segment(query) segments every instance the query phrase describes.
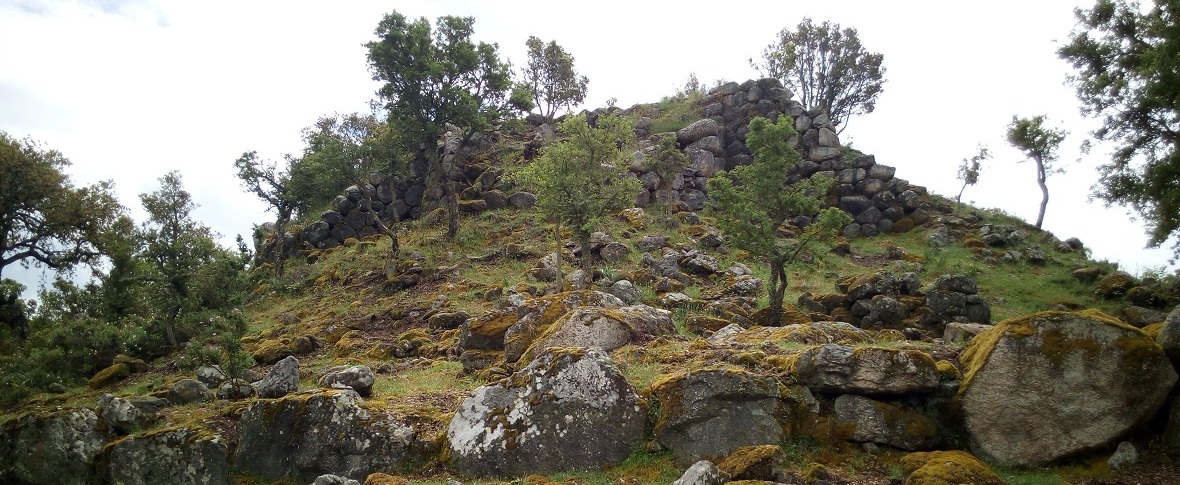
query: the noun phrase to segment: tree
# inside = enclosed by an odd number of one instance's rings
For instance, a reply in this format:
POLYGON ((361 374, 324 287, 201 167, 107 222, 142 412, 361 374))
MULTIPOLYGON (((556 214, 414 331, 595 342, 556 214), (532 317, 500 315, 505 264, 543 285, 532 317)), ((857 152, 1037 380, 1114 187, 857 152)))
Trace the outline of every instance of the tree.
POLYGON ((267 163, 259 160, 255 151, 248 151, 234 162, 238 177, 249 192, 253 193, 268 205, 268 209, 276 212, 275 231, 275 272, 278 277, 283 277, 286 252, 286 227, 294 212, 305 206, 305 202, 296 197, 290 171, 293 159, 286 157, 286 167, 281 168, 274 162, 267 163))
POLYGON ((731 246, 746 251, 754 258, 767 264, 770 270, 769 299, 769 325, 781 322, 787 279, 786 267, 803 254, 817 254, 817 245, 834 237, 839 229, 851 221, 851 217, 836 207, 820 210, 822 196, 834 181, 831 177, 814 176, 788 185, 788 174, 802 159, 794 147, 798 137, 790 117, 782 116, 775 124, 760 116, 750 122, 747 143, 755 158, 752 164, 735 168, 731 173, 724 173, 708 181, 709 193, 714 202, 713 210, 718 224, 731 246), (814 218, 791 238, 779 237, 783 226, 801 216, 814 218))
POLYGON ((558 235, 562 223, 567 224, 573 231, 580 247, 582 268, 588 272, 591 268, 590 235, 596 225, 607 211, 621 208, 632 202, 639 189, 638 180, 626 177, 625 151, 633 142, 634 136, 631 124, 628 120, 609 115, 598 118, 596 127, 590 127, 584 114, 565 119, 558 127, 566 138, 545 147, 540 158, 524 169, 519 177, 536 191, 538 208, 554 221, 558 235))
POLYGON ((958 168, 957 177, 963 184, 956 198, 956 212, 961 202, 961 197, 967 186, 974 185, 978 182, 981 170, 981 165, 984 160, 990 159, 991 155, 987 147, 980 145, 976 154, 969 159, 964 158, 958 168))
POLYGON ((587 92, 588 78, 577 73, 573 68, 574 58, 553 40, 546 44, 536 36, 530 36, 526 43, 528 50, 528 61, 522 72, 526 84, 541 114, 548 120, 552 120, 555 112, 562 108, 568 108, 584 101, 587 92))
POLYGON ((60 271, 68 271, 78 264, 96 262, 103 253, 101 246, 102 233, 123 211, 113 193, 113 184, 109 181, 83 187, 75 187, 63 172, 70 162, 58 151, 45 149, 29 139, 17 140, 0 130, 0 273, 9 265, 18 262, 25 266, 34 265, 60 271))
POLYGON ((841 25, 824 22, 818 26, 813 24, 810 18, 804 18, 794 31, 786 28, 779 32, 777 41, 768 45, 763 52, 763 61, 759 64, 751 60, 752 64, 765 75, 778 79, 798 94, 801 104, 810 109, 819 108, 827 112, 833 125, 842 132, 851 116, 873 112, 876 100, 883 88, 885 70, 882 66, 883 54, 867 52, 861 44, 855 28, 841 29, 841 25))
POLYGON ((1041 228, 1049 198, 1046 181, 1048 176, 1055 173, 1064 172, 1061 168, 1056 166, 1059 145, 1067 135, 1067 131, 1055 129, 1044 126, 1046 119, 1045 115, 1039 115, 1032 118, 1018 118, 1014 116, 1007 132, 1007 140, 1014 147, 1024 152, 1027 158, 1032 160, 1036 165, 1036 171, 1037 182, 1043 194, 1035 227, 1041 228))
MULTIPOLYGON (((1071 35, 1070 42, 1059 49, 1058 54, 1074 66, 1076 73, 1068 79, 1076 87, 1083 114, 1102 118, 1103 125, 1093 133, 1097 139, 1113 142, 1116 148, 1110 162, 1099 166, 1100 177, 1093 194, 1109 203, 1128 205, 1140 214, 1148 224, 1149 245, 1157 247, 1171 236, 1180 233, 1180 187, 1175 183, 1180 176, 1180 73, 1180 2, 1173 0, 1155 0, 1153 8, 1143 9, 1137 2, 1121 0, 1099 0, 1091 10, 1074 10, 1080 26, 1071 35)), ((1180 256, 1180 241, 1172 249, 1180 256)))
POLYGON ((443 204, 448 214, 448 239, 453 240, 459 229, 458 192, 451 180, 456 168, 454 160, 476 134, 492 128, 499 121, 513 111, 531 109, 531 101, 525 88, 512 85, 509 65, 499 59, 496 45, 472 41, 474 18, 446 16, 437 19, 436 29, 423 17, 410 23, 401 13, 393 12, 385 15, 374 31, 379 40, 366 43, 373 79, 384 83, 378 91, 388 110, 388 120, 398 126, 402 147, 425 158, 432 178, 443 190, 443 204), (436 148, 438 139, 447 129, 450 124, 463 130, 453 151, 456 157, 443 157, 436 148))
POLYGON ((161 188, 155 192, 140 195, 141 201, 149 217, 141 232, 144 248, 144 255, 152 264, 157 273, 160 306, 163 314, 157 317, 164 330, 168 344, 176 349, 179 345, 177 326, 184 314, 199 308, 192 292, 194 279, 198 269, 204 264, 213 261, 218 248, 213 239, 213 233, 209 228, 192 219, 191 213, 196 207, 189 193, 183 189, 180 173, 173 171, 160 178, 161 188))

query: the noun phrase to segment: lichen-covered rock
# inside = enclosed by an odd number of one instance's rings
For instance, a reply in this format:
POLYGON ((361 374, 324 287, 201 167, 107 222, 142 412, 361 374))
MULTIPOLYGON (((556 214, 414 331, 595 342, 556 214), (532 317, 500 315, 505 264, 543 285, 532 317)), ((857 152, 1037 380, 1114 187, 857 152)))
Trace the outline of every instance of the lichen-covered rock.
POLYGON ((1175 362, 1180 362, 1180 304, 1167 315, 1157 337, 1157 341, 1171 359, 1175 362))
POLYGON ((612 284, 608 291, 612 295, 617 297, 629 306, 635 304, 640 301, 643 291, 636 287, 628 280, 619 280, 612 284))
POLYGON ((776 481, 778 471, 786 460, 785 454, 781 447, 769 444, 742 447, 736 450, 719 463, 718 468, 730 475, 734 481, 751 480, 776 481))
POLYGON ((178 381, 171 385, 169 389, 168 398, 172 403, 179 405, 187 404, 197 402, 204 402, 210 400, 212 397, 207 386, 197 380, 185 378, 178 381))
POLYGON ((717 369, 695 371, 673 376, 652 385, 651 396, 658 401, 661 416, 654 429, 655 439, 665 447, 671 450, 678 465, 684 466, 702 459, 719 460, 744 446, 776 444, 789 435, 793 423, 817 404, 806 389, 797 389, 792 393, 785 393, 776 378, 739 371, 717 369))
POLYGON ((46 483, 47 478, 52 477, 55 484, 74 485, 85 485, 93 482, 95 458, 111 436, 99 424, 99 417, 89 409, 71 409, 47 415, 28 414, 6 421, 0 429, 0 480, 6 483, 31 484, 46 483))
POLYGON ((722 471, 715 465, 711 462, 707 460, 700 460, 695 463, 686 470, 680 478, 674 481, 672 485, 722 485, 730 480, 730 475, 722 471))
POLYGON ((324 474, 361 478, 376 471, 398 468, 407 459, 415 431, 411 427, 379 413, 371 412, 362 406, 362 399, 352 390, 318 389, 292 394, 279 399, 257 401, 244 411, 240 421, 240 442, 233 457, 234 468, 270 481, 293 475, 307 483, 324 474))
POLYGON ((229 483, 228 452, 227 445, 220 435, 206 431, 186 428, 170 428, 128 437, 111 444, 104 449, 100 473, 110 483, 121 483, 125 485, 152 485, 164 483, 182 485, 225 485, 229 483))
POLYGON ((559 293, 529 300, 517 308, 518 319, 504 333, 502 348, 505 352, 506 362, 515 363, 530 346, 537 337, 545 333, 549 326, 569 312, 581 306, 588 306, 604 308, 617 308, 625 305, 622 300, 608 293, 592 290, 581 290, 559 293))
POLYGON ((128 400, 104 393, 97 401, 103 421, 115 433, 123 435, 131 433, 134 429, 142 425, 145 417, 143 413, 128 400))
POLYGON ((476 389, 460 406, 449 426, 447 436, 453 465, 462 474, 472 476, 523 476, 534 473, 544 474, 572 470, 598 469, 621 462, 643 438, 646 413, 637 394, 607 354, 598 349, 554 348, 545 352, 527 366, 504 381, 476 389))
POLYGON ((276 398, 284 396, 298 389, 299 381, 299 361, 293 356, 288 356, 275 364, 263 379, 251 384, 259 397, 268 398, 276 398))
POLYGON ((468 313, 464 311, 456 312, 439 312, 429 317, 428 322, 429 327, 433 329, 442 330, 456 329, 463 325, 470 317, 468 313))
POLYGON ((958 485, 962 484, 983 485, 1003 485, 1004 481, 999 477, 986 465, 970 454, 962 450, 911 453, 902 458, 901 463, 903 470, 908 476, 904 485, 958 485))
MULTIPOLYGON (((363 485, 410 485, 410 481, 404 478, 383 473, 373 473, 366 478, 363 485)), ((448 480, 448 485, 450 485, 453 480, 448 480)))
POLYGON ((918 350, 874 347, 852 347, 834 343, 808 349, 800 354, 792 369, 799 381, 814 391, 829 393, 877 395, 894 395, 935 392, 939 386, 939 376, 935 360, 929 355, 918 350))
POLYGON ((375 375, 370 367, 362 365, 352 366, 333 366, 321 372, 318 381, 319 387, 334 388, 351 388, 363 397, 368 397, 371 393, 372 387, 375 381, 375 375))
POLYGON ((973 452, 992 462, 1009 466, 1041 466, 1067 456, 1107 445, 1152 417, 1163 404, 1178 377, 1162 348, 1144 333, 1094 309, 1083 312, 1044 312, 1002 322, 976 337, 959 358, 967 369, 958 395, 973 452))
POLYGON ((361 482, 348 478, 330 474, 326 474, 318 477, 313 481, 312 485, 361 485, 361 482))
POLYGON ((819 345, 832 343, 851 344, 872 342, 873 338, 867 332, 852 325, 844 322, 823 321, 806 324, 797 324, 778 327, 754 327, 734 335, 727 340, 728 343, 755 345, 767 342, 793 343, 811 345, 819 345))
POLYGON ((121 363, 116 363, 96 373, 88 382, 88 386, 93 389, 100 389, 108 386, 116 382, 123 380, 131 375, 131 369, 127 364, 121 363))
POLYGON ((640 304, 638 305, 616 308, 582 307, 575 309, 554 322, 544 334, 540 335, 522 357, 528 360, 548 347, 598 347, 608 351, 616 349, 633 342, 642 342, 654 337, 674 334, 676 331, 669 311, 640 304))
POLYGON ((1119 271, 1103 277, 1096 282, 1095 289, 1095 293, 1099 296, 1106 299, 1113 299, 1122 297, 1128 291, 1137 284, 1135 278, 1126 272, 1119 271))
POLYGON ((837 423, 851 428, 851 435, 847 437, 855 442, 884 444, 898 448, 913 451, 932 449, 940 443, 941 437, 937 423, 930 418, 918 412, 905 409, 896 405, 851 394, 843 394, 834 400, 834 416, 837 423))
POLYGON ((211 366, 202 366, 196 369, 195 373, 196 379, 210 389, 214 389, 227 379, 226 375, 219 365, 215 365, 211 366))
POLYGON ((991 325, 972 323, 950 322, 945 325, 942 339, 945 343, 952 344, 966 343, 980 333, 990 328, 991 325))

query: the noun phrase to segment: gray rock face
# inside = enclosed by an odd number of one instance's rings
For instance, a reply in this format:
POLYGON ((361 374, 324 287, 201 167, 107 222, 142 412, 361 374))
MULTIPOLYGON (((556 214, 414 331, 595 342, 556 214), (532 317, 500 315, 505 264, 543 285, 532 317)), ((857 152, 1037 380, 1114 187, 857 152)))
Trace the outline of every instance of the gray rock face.
POLYGON ((904 409, 895 405, 852 394, 845 394, 836 398, 834 404, 834 415, 837 422, 841 424, 850 425, 853 429, 851 438, 854 442, 883 444, 911 451, 926 450, 932 449, 942 441, 936 421, 920 413, 904 409))
POLYGON ((268 398, 276 398, 284 396, 298 389, 299 379, 299 361, 293 356, 287 356, 274 365, 264 378, 251 384, 259 397, 268 398))
POLYGON ((4 427, 0 429, 0 479, 9 483, 46 483, 46 478, 53 477, 54 484, 77 485, 92 484, 94 460, 110 437, 107 433, 100 431, 99 417, 90 409, 73 409, 49 415, 26 415, 5 423, 4 427))
POLYGON ((229 484, 228 452, 227 445, 219 435, 186 428, 174 428, 130 437, 119 441, 104 450, 104 469, 100 471, 109 483, 121 483, 125 485, 152 485, 165 483, 183 485, 225 485, 229 484))
POLYGON ((324 474, 361 478, 376 471, 398 468, 407 458, 414 433, 413 428, 384 415, 373 415, 361 405, 362 399, 352 390, 320 389, 293 394, 280 399, 257 401, 244 412, 240 421, 240 442, 233 458, 235 468, 268 480, 294 476, 307 483, 324 474))
POLYGON ((1164 320, 1164 323, 1156 340, 1174 362, 1180 362, 1180 306, 1176 306, 1167 316, 1164 320))
POLYGON ((335 366, 324 370, 318 380, 318 386, 328 388, 348 388, 353 390, 363 397, 368 397, 371 393, 372 387, 375 381, 375 374, 368 366, 360 365, 353 366, 335 366))
POLYGON ((800 381, 813 391, 831 393, 850 393, 872 395, 893 395, 935 392, 938 388, 939 380, 935 362, 927 353, 915 350, 869 347, 855 348, 837 344, 828 344, 820 347, 808 349, 799 356, 796 362, 796 374, 800 381))
POLYGON ((103 420, 109 428, 121 435, 129 434, 143 423, 144 415, 130 401, 108 394, 103 394, 97 401, 103 420))
POLYGON ((325 474, 316 478, 312 485, 361 485, 361 482, 347 478, 329 474, 325 474))
POLYGON ((623 301, 625 303, 629 305, 637 303, 640 299, 643 291, 635 287, 629 280, 621 280, 614 283, 609 289, 609 293, 623 301))
POLYGON ((636 305, 609 309, 597 307, 580 307, 570 312, 554 323, 556 330, 549 334, 538 339, 534 345, 534 349, 544 349, 548 347, 598 347, 608 351, 616 349, 634 341, 640 341, 656 336, 675 334, 675 328, 669 311, 640 304, 636 305))
MULTIPOLYGON (((721 370, 703 370, 688 373, 661 382, 653 391, 653 395, 659 402, 663 415, 657 423, 654 431, 656 440, 672 452, 678 465, 683 467, 702 459, 718 460, 744 446, 754 445, 777 444, 786 436, 780 417, 785 417, 789 423, 793 409, 791 396, 782 396, 778 381, 771 377, 721 370)), ((809 406, 810 393, 803 389, 798 392, 798 401, 805 407, 809 406)))
POLYGON ((991 325, 968 323, 951 322, 946 324, 943 335, 943 341, 947 343, 965 343, 971 340, 975 336, 992 327, 991 325))
POLYGON ((478 388, 463 402, 449 426, 447 434, 454 469, 467 476, 523 476, 535 473, 546 474, 569 470, 596 469, 618 463, 630 455, 632 447, 643 439, 646 414, 635 391, 605 352, 596 349, 548 351, 505 381, 478 388))
POLYGON ((196 370, 196 379, 211 389, 216 388, 227 379, 219 366, 213 365, 215 366, 202 366, 196 370))
POLYGON ((1108 467, 1112 470, 1118 470, 1124 468, 1137 462, 1139 458, 1138 452, 1133 444, 1127 440, 1119 444, 1115 452, 1107 461, 1108 467))
POLYGON ((1007 320, 975 338, 959 358, 969 367, 959 395, 965 424, 974 453, 1000 465, 1028 467, 1041 466, 1076 453, 1108 445, 1153 416, 1164 403, 1178 376, 1161 348, 1141 332, 1097 311, 1079 312, 1044 312, 1018 319, 1007 320))
POLYGON ((702 119, 691 124, 677 132, 677 140, 683 147, 709 136, 717 136, 721 131, 721 126, 715 121, 711 119, 702 119))
POLYGON ((674 481, 672 485, 721 485, 729 481, 730 476, 708 460, 700 460, 687 469, 680 478, 674 481))

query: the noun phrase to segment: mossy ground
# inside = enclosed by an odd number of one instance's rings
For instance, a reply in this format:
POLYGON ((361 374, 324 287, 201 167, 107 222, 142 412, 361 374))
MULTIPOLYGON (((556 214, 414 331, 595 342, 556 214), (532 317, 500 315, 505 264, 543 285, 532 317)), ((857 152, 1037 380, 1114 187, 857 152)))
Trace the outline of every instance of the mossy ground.
MULTIPOLYGON (((380 237, 331 250, 308 252, 287 264, 287 274, 280 278, 259 272, 246 312, 250 323, 245 348, 255 350, 266 342, 311 335, 319 345, 298 355, 301 365, 301 389, 314 388, 317 372, 336 364, 366 364, 378 374, 368 405, 417 423, 426 433, 441 433, 461 400, 475 387, 488 383, 477 375, 466 375, 451 348, 457 341, 457 332, 431 333, 427 320, 434 311, 464 311, 475 316, 496 310, 496 301, 514 287, 542 293, 553 284, 530 279, 525 274, 557 246, 549 225, 539 211, 509 209, 464 216, 458 239, 445 241, 443 226, 420 220, 400 225, 401 253, 391 262, 389 239, 380 237), (387 268, 409 265, 420 269, 418 283, 408 288, 392 288, 387 268), (340 340, 365 344, 344 353, 340 340)), ((916 272, 925 284, 942 274, 965 273, 978 280, 981 295, 990 303, 995 321, 1031 314, 1062 301, 1115 313, 1118 304, 1095 297, 1093 285, 1076 281, 1069 273, 1076 268, 1097 265, 1080 253, 1057 253, 1033 230, 1025 245, 1041 248, 1049 257, 1045 265, 1003 262, 988 248, 978 247, 969 230, 952 232, 951 244, 937 249, 926 243, 931 224, 903 233, 850 241, 851 256, 825 254, 801 261, 789 268, 786 301, 795 302, 802 293, 831 294, 838 278, 880 270, 916 272)), ((685 329, 685 320, 702 305, 670 309, 680 333, 611 352, 627 380, 642 393, 667 376, 699 369, 718 367, 783 375, 789 373, 792 358, 810 345, 786 342, 751 343, 742 351, 718 351, 685 329)), ((814 462, 845 482, 888 483, 902 454, 887 449, 871 455, 849 444, 797 439, 783 444, 789 470, 803 471, 814 462)), ((709 214, 702 211, 700 224, 677 222, 659 210, 648 210, 640 224, 615 215, 605 218, 599 229, 634 249, 621 261, 597 264, 608 280, 639 273, 642 253, 633 247, 646 234, 666 234, 673 247, 695 247, 694 237, 713 225, 709 214)), ((91 406, 102 391, 125 397, 161 392, 189 371, 178 368, 173 356, 151 362, 149 368, 101 390, 74 387, 61 394, 41 394, 0 416, 0 422, 31 409, 91 406)), ((542 479, 560 483, 669 483, 680 475, 669 454, 638 449, 624 464, 602 471, 553 475, 542 479)), ((151 429, 194 424, 229 434, 248 401, 224 401, 167 408, 151 429)), ((941 360, 957 361, 958 347, 899 341, 895 331, 868 345, 923 349, 941 360)), ((766 267, 739 251, 705 250, 725 267, 744 262, 764 281, 769 277, 766 267)), ((448 476, 444 466, 401 471, 415 483, 444 483, 448 476)), ((698 278, 682 292, 694 298, 719 290, 722 278, 698 278)), ((1002 214, 969 209, 984 223, 1026 226, 1002 214)), ((652 282, 636 281, 643 303, 659 307, 659 296, 652 282)), ((1055 483, 1038 479, 1044 475, 999 471, 1011 483, 1055 483)), ((949 216, 947 202, 932 196, 928 210, 949 216)), ((1079 482, 1089 478, 1066 472, 1063 482, 1079 482)), ((568 252, 562 270, 572 272, 575 260, 568 252)), ((660 116, 679 117, 671 104, 660 116)), ((956 370, 940 362, 940 371, 953 376, 956 370)), ((757 297, 759 307, 765 306, 766 295, 757 297)), ((258 483, 242 476, 237 483, 258 483)))

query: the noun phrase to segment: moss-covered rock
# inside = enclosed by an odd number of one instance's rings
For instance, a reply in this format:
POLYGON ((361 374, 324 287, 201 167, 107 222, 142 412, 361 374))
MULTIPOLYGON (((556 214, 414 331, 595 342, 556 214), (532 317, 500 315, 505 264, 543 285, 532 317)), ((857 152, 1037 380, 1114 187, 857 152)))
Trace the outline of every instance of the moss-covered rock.
POLYGON ((112 443, 105 448, 100 463, 100 474, 110 483, 120 483, 126 485, 151 485, 164 483, 186 485, 225 485, 229 484, 228 449, 225 440, 218 434, 207 431, 181 427, 158 430, 138 435, 134 435, 112 443))
POLYGON ((336 343, 333 350, 336 357, 347 359, 355 359, 384 360, 390 358, 393 354, 393 349, 387 344, 379 342, 375 343, 361 332, 355 330, 345 333, 336 343))
POLYGON ((130 366, 124 363, 115 363, 95 374, 88 382, 88 386, 93 389, 100 389, 109 386, 130 376, 132 372, 130 366))
POLYGON ((642 343, 655 337, 671 335, 676 332, 670 312, 641 304, 616 308, 580 307, 569 312, 550 325, 547 330, 536 338, 531 346, 522 355, 522 359, 529 361, 545 349, 551 347, 597 347, 609 351, 619 348, 630 343, 642 343))
POLYGON ((1095 286, 1095 292, 1100 298, 1111 299, 1122 298, 1127 292, 1136 285, 1136 279, 1128 273, 1119 271, 1105 276, 1098 280, 1095 286))
POLYGON ((982 485, 1003 485, 1004 481, 999 477, 987 466, 970 454, 963 451, 955 450, 951 451, 940 451, 911 453, 902 458, 901 463, 903 470, 908 476, 904 485, 959 485, 963 484, 982 485))
POLYGON ((63 411, 45 414, 27 414, 5 421, 0 429, 0 482, 23 484, 44 483, 51 477, 53 483, 68 485, 87 485, 93 482, 95 459, 111 436, 91 409, 70 409, 63 411))
POLYGON ((409 485, 411 482, 407 479, 382 473, 373 473, 368 476, 363 483, 363 485, 409 485))
POLYGON ((758 445, 739 448, 720 462, 717 467, 723 472, 728 474, 735 480, 757 480, 774 481, 777 477, 779 471, 786 459, 784 451, 778 445, 758 445))
POLYGON ((559 293, 529 300, 523 303, 517 310, 519 317, 504 334, 504 347, 506 362, 515 363, 532 344, 535 339, 546 332, 552 324, 569 312, 581 306, 587 306, 603 308, 617 308, 625 305, 622 300, 608 293, 592 290, 580 290, 559 293))
POLYGON ((1159 345, 1141 331, 1096 310, 1080 312, 1044 312, 1004 321, 973 339, 960 358, 966 370, 958 396, 973 452, 989 461, 1009 466, 1041 466, 1070 455, 1108 445, 1152 417, 1165 401, 1178 376, 1159 345))
POLYGON ((850 435, 846 438, 855 442, 883 444, 906 450, 927 450, 939 445, 942 440, 939 427, 934 420, 919 412, 891 403, 875 400, 852 394, 845 394, 836 398, 834 404, 834 417, 840 429, 850 428, 850 435))

